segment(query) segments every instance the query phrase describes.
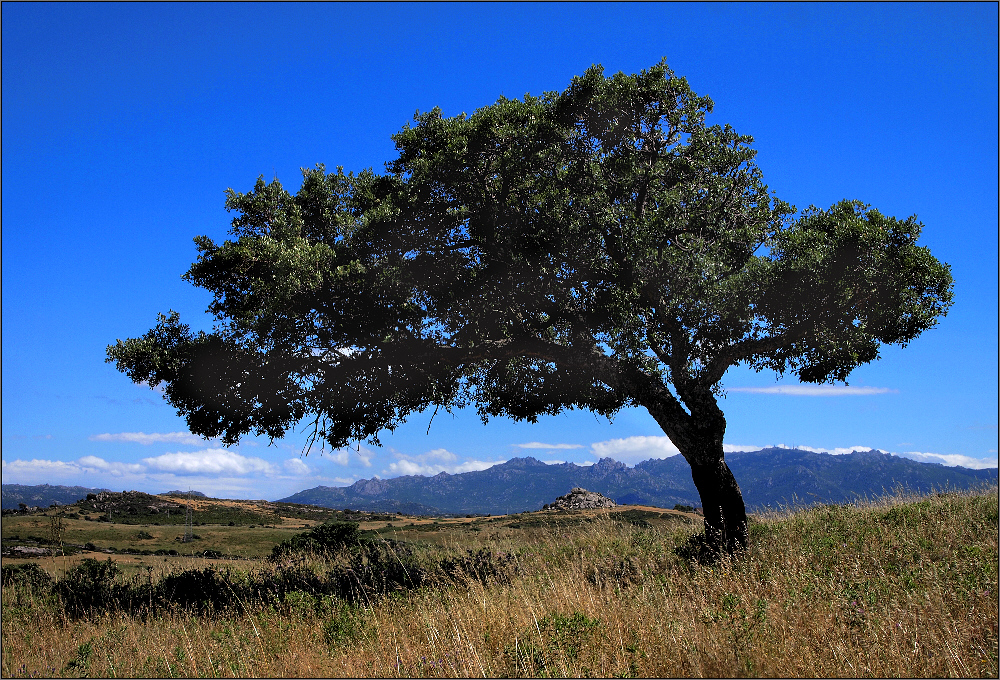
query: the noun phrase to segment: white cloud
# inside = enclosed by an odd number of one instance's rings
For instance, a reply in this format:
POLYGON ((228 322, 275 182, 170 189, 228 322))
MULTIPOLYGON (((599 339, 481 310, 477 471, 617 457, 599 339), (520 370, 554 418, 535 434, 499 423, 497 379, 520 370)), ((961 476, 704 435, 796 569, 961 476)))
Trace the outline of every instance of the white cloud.
POLYGON ((839 385, 831 385, 798 384, 794 385, 780 385, 765 387, 727 387, 726 392, 739 392, 765 394, 780 394, 798 396, 846 396, 869 395, 889 393, 896 393, 898 390, 888 388, 839 385))
MULTIPOLYGON (((947 466, 960 466, 972 469, 989 469, 998 467, 998 459, 994 452, 993 458, 976 458, 959 454, 942 454, 927 452, 891 452, 864 445, 858 445, 847 447, 824 448, 801 445, 790 446, 783 444, 778 444, 773 448, 797 449, 817 453, 824 453, 832 455, 846 455, 855 452, 864 452, 873 450, 920 462, 937 463, 947 466)), ((734 445, 731 452, 744 451, 755 451, 764 447, 738 447, 734 445)), ((725 452, 730 453, 730 445, 725 445, 725 452)))
POLYGON ((973 469, 989 469, 998 467, 998 458, 995 453, 992 458, 975 458, 958 454, 944 454, 917 452, 902 452, 897 455, 908 458, 921 462, 938 463, 948 466, 960 466, 973 469))
POLYGON ((90 436, 90 441, 123 442, 129 442, 147 445, 155 443, 171 443, 195 446, 202 446, 208 441, 196 435, 186 432, 158 433, 128 432, 120 433, 107 433, 90 436))
POLYGON ((453 474, 465 472, 486 470, 494 466, 506 462, 505 460, 491 461, 468 460, 458 465, 453 467, 451 471, 453 474))
POLYGON ((462 462, 457 462, 458 458, 455 454, 443 448, 438 448, 419 455, 411 455, 394 452, 396 458, 383 473, 394 476, 399 475, 418 475, 431 476, 444 472, 455 474, 466 472, 484 470, 506 461, 492 461, 466 460, 462 462))
POLYGON ((140 381, 139 385, 146 387, 160 394, 165 394, 165 386, 163 383, 159 383, 155 386, 151 386, 147 381, 140 381))
POLYGON ((634 436, 625 438, 608 440, 591 444, 591 451, 599 458, 609 457, 624 463, 634 463, 653 458, 665 458, 677 455, 679 451, 666 436, 634 436))
POLYGON ((526 443, 516 444, 512 446, 524 449, 535 449, 558 450, 580 449, 585 447, 583 445, 577 444, 569 444, 565 443, 551 444, 539 442, 530 442, 526 443))
POLYGON ((366 449, 345 447, 345 448, 336 449, 331 451, 327 450, 321 451, 319 455, 345 467, 350 464, 350 457, 352 454, 356 456, 362 465, 366 467, 371 467, 371 460, 374 455, 373 452, 366 449))
POLYGON ((55 474, 61 476, 82 474, 82 468, 74 462, 45 460, 41 459, 34 459, 27 461, 19 459, 15 459, 11 461, 3 460, 2 467, 5 477, 8 475, 20 477, 22 475, 32 476, 38 474, 55 474))
POLYGON ((778 444, 772 448, 796 449, 816 453, 824 453, 832 455, 846 455, 857 451, 862 452, 873 450, 879 451, 886 454, 886 452, 870 446, 858 445, 847 447, 824 448, 820 447, 815 447, 800 445, 789 446, 784 444, 778 444))
POLYGON ((453 453, 443 448, 439 448, 427 452, 417 458, 425 460, 439 460, 449 462, 457 460, 457 456, 453 453))
POLYGON ((292 458, 286 460, 283 465, 284 468, 287 473, 296 476, 304 476, 312 474, 310 468, 299 458, 292 458))
POLYGON ((724 453, 733 453, 757 451, 762 450, 763 446, 749 445, 727 444, 723 443, 723 449, 724 453))
POLYGON ((406 459, 404 459, 390 463, 389 468, 383 472, 392 475, 420 475, 431 476, 445 470, 443 470, 443 466, 426 465, 406 459))
POLYGON ((393 455, 398 459, 403 460, 403 459, 415 462, 426 463, 432 461, 453 462, 457 460, 457 456, 453 453, 443 448, 439 448, 417 455, 404 454, 394 450, 393 455))
POLYGON ((224 474, 241 476, 256 473, 274 474, 274 466, 259 457, 246 457, 232 451, 215 448, 200 451, 169 453, 160 456, 142 459, 148 467, 156 470, 178 474, 224 474))
POLYGON ((108 484, 108 475, 117 478, 127 477, 132 478, 143 473, 144 469, 141 465, 106 461, 96 456, 86 456, 74 461, 46 460, 42 459, 2 461, 4 482, 27 484, 37 484, 59 482, 69 482, 73 485, 83 483, 88 486, 98 486, 108 484))
POLYGON ((99 457, 89 455, 78 459, 77 463, 81 466, 83 472, 102 472, 111 474, 118 477, 128 474, 141 474, 145 469, 142 465, 116 462, 109 462, 99 457))
POLYGON ((324 453, 323 456, 330 459, 337 464, 344 466, 348 465, 349 461, 349 454, 348 450, 342 448, 328 453, 324 453))

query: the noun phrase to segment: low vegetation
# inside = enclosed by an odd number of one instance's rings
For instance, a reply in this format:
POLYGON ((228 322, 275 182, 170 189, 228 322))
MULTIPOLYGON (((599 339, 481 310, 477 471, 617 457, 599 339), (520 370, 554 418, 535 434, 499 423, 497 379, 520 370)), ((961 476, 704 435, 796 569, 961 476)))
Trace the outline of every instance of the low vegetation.
MULTIPOLYGON (((92 555, 3 561, 2 673, 4 677, 371 676, 599 676, 998 676, 998 493, 995 487, 977 492, 892 497, 865 504, 825 506, 752 517, 750 550, 735 559, 699 563, 696 548, 700 517, 682 512, 641 508, 433 520, 387 516, 384 521, 346 522, 342 513, 333 521, 274 532, 268 551, 241 560, 162 556, 92 555)), ((217 531, 279 531, 222 526, 217 531)))

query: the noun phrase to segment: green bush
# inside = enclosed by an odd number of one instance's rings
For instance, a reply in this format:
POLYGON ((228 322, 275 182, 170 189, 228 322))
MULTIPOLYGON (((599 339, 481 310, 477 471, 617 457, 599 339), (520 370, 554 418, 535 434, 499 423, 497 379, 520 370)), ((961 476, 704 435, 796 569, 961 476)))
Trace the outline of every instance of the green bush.
POLYGON ((356 606, 345 605, 338 608, 333 617, 325 622, 323 627, 325 643, 332 649, 346 646, 356 641, 363 635, 365 628, 365 622, 361 615, 361 611, 356 606))
POLYGON ((115 579, 120 573, 118 566, 109 558, 104 563, 91 558, 86 558, 56 583, 54 590, 59 596, 67 613, 72 617, 80 617, 96 610, 107 610, 110 604, 121 601, 115 588, 115 579))
POLYGON ((510 582, 518 570, 518 565, 514 554, 506 552, 495 552, 485 548, 477 551, 467 550, 465 555, 461 555, 453 558, 443 558, 439 563, 440 568, 449 576, 457 580, 464 576, 485 584, 489 581, 501 583, 510 582))
POLYGON ((201 569, 187 570, 164 577, 157 586, 157 599, 165 603, 173 603, 186 608, 202 611, 219 611, 234 603, 236 592, 230 579, 212 566, 201 569))
POLYGON ((575 612, 569 615, 554 613, 539 619, 536 625, 518 636, 518 644, 508 646, 505 655, 512 666, 508 673, 513 676, 550 677, 562 674, 567 661, 574 661, 591 640, 594 632, 600 625, 600 620, 587 617, 581 612, 575 612))
POLYGON ((356 547, 370 539, 359 530, 360 524, 353 522, 332 521, 316 527, 309 531, 296 535, 272 548, 271 560, 276 560, 295 553, 309 553, 319 555, 329 555, 345 547, 356 547))
POLYGON ((19 564, 3 566, 0 578, 3 587, 25 587, 36 591, 46 589, 51 586, 52 578, 36 563, 30 562, 19 564))

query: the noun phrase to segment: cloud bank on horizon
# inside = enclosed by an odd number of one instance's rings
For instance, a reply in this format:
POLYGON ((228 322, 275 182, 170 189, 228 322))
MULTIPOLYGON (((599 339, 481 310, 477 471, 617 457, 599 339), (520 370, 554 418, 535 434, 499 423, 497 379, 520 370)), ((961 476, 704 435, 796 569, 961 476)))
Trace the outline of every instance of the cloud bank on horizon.
MULTIPOLYGON (((445 448, 438 448, 416 455, 390 450, 377 475, 366 472, 380 454, 362 447, 324 452, 306 461, 301 455, 274 461, 230 449, 209 447, 188 451, 175 451, 141 458, 136 462, 113 461, 100 456, 88 455, 69 461, 42 459, 1 459, 4 483, 78 485, 113 488, 124 486, 154 493, 170 488, 194 487, 216 497, 253 498, 267 497, 272 500, 318 484, 337 486, 349 485, 365 476, 389 478, 405 475, 431 476, 442 473, 455 474, 484 470, 508 460, 482 460, 468 456, 462 457, 445 448)), ((634 436, 594 442, 587 447, 581 444, 528 442, 511 446, 522 450, 559 452, 564 459, 566 453, 586 449, 576 461, 542 459, 548 463, 573 462, 578 465, 590 465, 602 458, 610 458, 631 465, 653 458, 660 459, 678 455, 678 450, 666 436, 634 436)), ((921 462, 980 469, 998 468, 997 456, 978 458, 963 455, 913 451, 892 452, 880 451, 921 462)), ((152 443, 203 444, 204 440, 188 433, 107 433, 90 437, 96 441, 147 445, 152 443)), ((837 455, 874 449, 868 446, 835 447, 831 448, 778 444, 770 446, 837 455)), ((767 448, 760 445, 724 444, 726 454, 736 454, 767 448)))
POLYGON ((603 63, 606 75, 637 72, 663 59, 699 93, 716 102, 710 121, 756 138, 757 163, 775 195, 801 208, 856 197, 897 218, 916 214, 925 226, 920 242, 951 267, 957 283, 955 305, 940 325, 903 349, 886 347, 879 360, 852 372, 849 385, 813 385, 740 366, 725 374, 728 456, 778 442, 832 455, 873 448, 921 461, 982 468, 997 466, 997 128, 995 3, 808 3, 494 4, 180 3, 90 4, 10 3, 3 5, 4 187, 2 458, 4 482, 63 483, 154 491, 192 487, 220 497, 278 498, 315 485, 345 485, 364 478, 483 469, 517 455, 587 466, 605 455, 630 464, 678 454, 646 411, 628 407, 611 423, 582 411, 542 417, 538 423, 496 422, 486 432, 471 409, 426 432, 426 417, 414 417, 383 438, 384 448, 315 449, 302 457, 303 432, 273 442, 253 437, 231 447, 195 436, 164 399, 164 386, 136 385, 103 360, 107 344, 148 331, 160 310, 175 309, 194 330, 210 330, 206 293, 177 279, 198 255, 191 237, 230 238, 222 190, 251 191, 256 177, 277 178, 295 194, 302 168, 321 163, 351 172, 380 168, 399 154, 390 137, 422 111, 438 106, 446 118, 493 103, 501 95, 561 91, 590 64, 603 63), (60 159, 60 185, 39 211, 37 178, 51 171, 51 158, 60 159), (876 98, 829 97, 846 80, 876 98), (190 25, 208 36, 227 35, 225 51, 213 40, 190 40, 190 25), (318 117, 289 114, 287 91, 296 91, 296 111, 324 112, 318 117), (233 89, 258 93, 252 108, 230 93, 233 89), (769 74, 766 88, 745 73, 769 74), (371 25, 386 39, 372 42, 371 25))

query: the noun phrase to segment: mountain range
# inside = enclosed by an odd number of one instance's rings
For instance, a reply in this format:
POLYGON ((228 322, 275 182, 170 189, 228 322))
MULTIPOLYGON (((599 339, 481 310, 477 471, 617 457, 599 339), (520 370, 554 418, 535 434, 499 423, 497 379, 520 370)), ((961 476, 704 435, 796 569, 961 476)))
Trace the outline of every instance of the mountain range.
POLYGON ((38 485, 2 484, 2 501, 0 505, 3 509, 17 509, 21 502, 30 507, 48 508, 51 504, 70 505, 86 497, 87 493, 96 493, 109 491, 108 489, 77 486, 50 485, 46 484, 38 485))
MULTIPOLYGON (((623 504, 637 504, 671 508, 676 504, 700 506, 700 500, 691 478, 690 468, 681 455, 644 461, 631 467, 607 457, 588 467, 571 463, 547 464, 531 457, 515 458, 485 470, 456 474, 440 473, 434 477, 406 476, 389 479, 362 479, 347 487, 314 487, 280 500, 287 502, 370 511, 399 511, 409 514, 498 514, 536 510, 577 486, 596 491, 623 504)), ((899 486, 918 493, 948 488, 960 489, 998 482, 997 468, 980 470, 914 461, 874 450, 835 455, 783 448, 767 448, 759 451, 727 454, 727 462, 740 485, 749 512, 771 507, 845 502, 859 498, 881 496, 899 486)))
MULTIPOLYGON (((624 504, 638 504, 670 508, 678 504, 698 507, 700 500, 692 481, 689 465, 680 455, 648 460, 631 467, 607 457, 588 467, 571 463, 547 464, 531 457, 515 458, 485 470, 454 474, 443 472, 433 477, 405 476, 389 479, 362 479, 347 487, 316 486, 279 500, 332 508, 423 515, 452 514, 502 514, 538 509, 577 486, 595 491, 624 504)), ((967 488, 999 481, 997 468, 979 470, 922 463, 874 450, 835 455, 783 448, 767 448, 759 451, 727 454, 727 461, 741 488, 748 510, 819 503, 839 504, 861 497, 878 497, 900 486, 915 492, 967 488)), ((45 508, 54 503, 67 505, 106 489, 67 486, 2 484, 2 508, 17 508, 19 503, 45 508)))

